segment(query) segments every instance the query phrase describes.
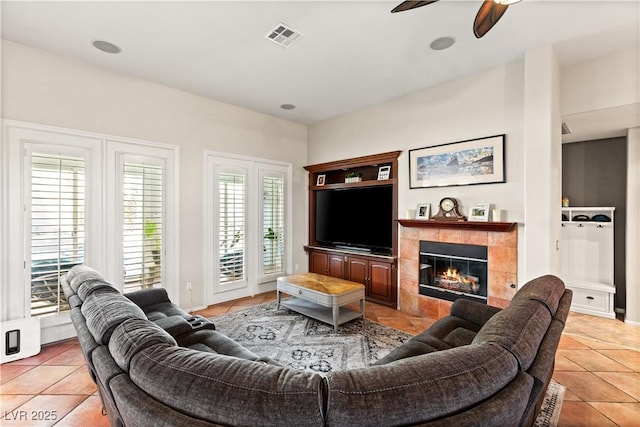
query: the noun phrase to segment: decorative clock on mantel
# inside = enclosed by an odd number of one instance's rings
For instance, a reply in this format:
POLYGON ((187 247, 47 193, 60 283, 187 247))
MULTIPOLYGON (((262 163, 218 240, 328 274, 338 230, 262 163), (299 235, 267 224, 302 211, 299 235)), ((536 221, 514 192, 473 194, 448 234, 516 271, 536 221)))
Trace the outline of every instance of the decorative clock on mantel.
POLYGON ((452 197, 446 197, 440 200, 438 205, 439 209, 437 213, 430 218, 434 220, 457 221, 465 221, 468 219, 460 213, 458 203, 456 199, 452 197))

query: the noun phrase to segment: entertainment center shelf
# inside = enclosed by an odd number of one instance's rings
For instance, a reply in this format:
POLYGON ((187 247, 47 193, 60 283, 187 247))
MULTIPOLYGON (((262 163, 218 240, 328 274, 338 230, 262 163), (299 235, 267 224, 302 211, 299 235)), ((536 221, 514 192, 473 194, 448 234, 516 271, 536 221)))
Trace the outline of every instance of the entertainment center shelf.
POLYGON ((317 273, 365 284, 365 299, 397 308, 397 228, 398 166, 397 159, 401 151, 383 153, 306 166, 309 176, 309 244, 304 248, 309 256, 309 272, 317 273), (338 244, 370 248, 372 252, 347 249, 334 246, 338 244), (384 255, 377 253, 379 248, 384 248, 384 255))
POLYGON ((333 189, 354 188, 361 187, 382 186, 393 185, 397 184, 397 179, 393 178, 394 179, 380 180, 365 180, 358 182, 346 183, 326 184, 321 186, 315 185, 311 185, 310 188, 312 190, 326 190, 333 189))

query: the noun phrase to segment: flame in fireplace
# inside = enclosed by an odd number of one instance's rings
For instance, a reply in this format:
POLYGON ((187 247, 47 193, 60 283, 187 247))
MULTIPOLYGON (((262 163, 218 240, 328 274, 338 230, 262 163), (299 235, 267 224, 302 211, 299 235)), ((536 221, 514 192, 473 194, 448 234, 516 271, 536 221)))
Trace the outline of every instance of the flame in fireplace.
POLYGON ((478 278, 461 274, 455 269, 449 267, 449 268, 440 275, 440 284, 450 284, 448 285, 458 284, 465 285, 473 291, 474 293, 478 291, 479 287, 478 278))

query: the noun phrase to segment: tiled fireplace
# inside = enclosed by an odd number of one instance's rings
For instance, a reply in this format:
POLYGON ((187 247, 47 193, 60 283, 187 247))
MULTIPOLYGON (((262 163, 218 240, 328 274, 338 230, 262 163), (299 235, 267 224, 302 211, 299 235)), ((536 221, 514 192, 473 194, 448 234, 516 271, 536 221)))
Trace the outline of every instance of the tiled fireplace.
MULTIPOLYGON (((471 298, 476 298, 479 293, 481 299, 486 298, 486 303, 500 307, 506 307, 516 291, 517 277, 517 229, 516 225, 496 227, 492 223, 478 224, 439 224, 433 221, 399 220, 402 226, 400 232, 400 257, 399 261, 400 277, 400 309, 410 315, 438 318, 448 315, 452 303, 450 295, 443 297, 435 292, 424 292, 424 285, 421 292, 420 282, 428 281, 423 275, 432 273, 425 271, 427 265, 438 264, 437 260, 430 261, 423 256, 421 261, 421 252, 425 252, 424 242, 443 243, 446 248, 460 244, 475 247, 486 247, 486 279, 481 278, 482 273, 477 272, 478 265, 473 266, 471 270, 465 273, 478 283, 467 285, 471 298), (485 290, 476 292, 473 288, 480 285, 480 280, 485 280, 485 290)), ((441 281, 445 286, 456 287, 455 291, 465 290, 465 285, 452 285, 453 280, 449 277, 441 281)), ((466 258, 480 259, 474 255, 466 258)), ((464 258, 455 255, 455 259, 464 258)))

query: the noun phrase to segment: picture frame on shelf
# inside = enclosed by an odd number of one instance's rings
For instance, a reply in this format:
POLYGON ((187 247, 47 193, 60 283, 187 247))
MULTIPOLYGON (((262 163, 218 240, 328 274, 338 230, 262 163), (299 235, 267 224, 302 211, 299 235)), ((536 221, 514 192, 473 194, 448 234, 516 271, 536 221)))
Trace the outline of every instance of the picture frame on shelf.
POLYGON ((456 142, 409 150, 410 189, 480 184, 505 183, 505 134, 456 142))
POLYGON ((317 186, 325 186, 326 174, 319 174, 318 176, 317 174, 316 185, 317 186))
POLYGON ((469 213, 468 220, 470 221, 489 222, 489 217, 490 209, 491 205, 487 203, 479 203, 481 204, 476 204, 472 206, 469 213))
POLYGON ((424 204, 418 204, 417 207, 415 217, 416 219, 427 220, 430 218, 430 205, 431 204, 428 203, 424 204))
POLYGON ((379 168, 377 180, 388 180, 390 177, 391 165, 386 165, 388 166, 382 166, 379 168))

